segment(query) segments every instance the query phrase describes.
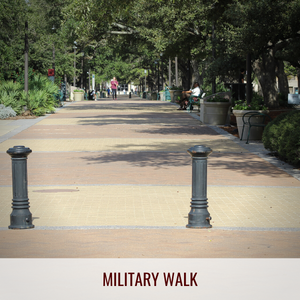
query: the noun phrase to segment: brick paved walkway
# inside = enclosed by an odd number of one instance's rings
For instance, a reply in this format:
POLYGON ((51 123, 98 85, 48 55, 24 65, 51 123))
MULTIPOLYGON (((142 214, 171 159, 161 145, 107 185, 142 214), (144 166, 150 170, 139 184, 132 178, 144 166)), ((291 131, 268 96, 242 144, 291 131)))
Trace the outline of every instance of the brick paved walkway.
POLYGON ((146 257, 228 257, 299 257, 300 251, 300 183, 298 170, 290 170, 290 175, 283 169, 289 166, 268 157, 261 144, 254 143, 247 145, 221 131, 217 127, 201 125, 195 112, 191 114, 176 110, 176 105, 166 102, 141 100, 138 96, 128 100, 124 96, 116 101, 105 99, 98 101, 72 102, 55 114, 33 120, 0 121, 0 193, 0 238, 3 242, 0 246, 0 257, 101 257, 142 257, 140 252, 129 250, 122 238, 122 248, 118 243, 123 232, 127 237, 128 244, 137 243, 146 257), (7 230, 11 208, 11 161, 5 150, 16 145, 23 145, 33 150, 28 159, 28 171, 30 210, 33 216, 35 229, 18 231, 7 230), (208 160, 208 199, 213 228, 209 230, 197 230, 185 229, 191 194, 191 159, 186 150, 192 146, 200 144, 211 147, 213 151, 208 160), (87 243, 95 243, 85 256, 81 244, 77 254, 69 254, 75 243, 79 243, 81 235, 87 243), (151 241, 160 242, 160 237, 165 241, 156 252, 150 251, 151 241), (204 246, 208 234, 217 242, 217 247, 204 246), (102 245, 105 240, 107 247, 118 247, 119 251, 110 251, 102 245), (31 242, 31 247, 20 247, 25 240, 31 242), (195 233, 200 240, 194 244, 195 233), (171 255, 170 247, 178 250, 171 255), (230 251, 233 244, 238 251, 230 251), (96 245, 104 249, 96 251, 96 245), (107 241, 107 232, 112 235, 107 241), (226 236, 229 240, 222 245, 226 236), (140 236, 147 234, 146 240, 140 236), (267 239, 266 247, 262 246, 267 239))

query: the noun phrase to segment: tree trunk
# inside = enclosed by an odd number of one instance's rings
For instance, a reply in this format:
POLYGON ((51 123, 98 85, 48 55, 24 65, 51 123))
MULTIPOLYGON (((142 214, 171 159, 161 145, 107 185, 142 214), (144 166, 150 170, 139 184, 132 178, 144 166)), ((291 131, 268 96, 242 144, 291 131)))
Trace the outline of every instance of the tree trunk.
POLYGON ((203 63, 199 66, 201 66, 201 74, 199 76, 199 82, 201 88, 204 84, 204 79, 206 75, 206 63, 203 63))
POLYGON ((279 60, 277 60, 276 77, 277 75, 278 80, 278 84, 279 92, 285 96, 286 98, 288 97, 289 89, 288 80, 286 75, 284 71, 284 65, 283 61, 279 60))
POLYGON ((188 90, 190 89, 188 81, 188 67, 187 60, 182 59, 178 59, 178 67, 180 71, 181 75, 182 85, 184 90, 188 90))
POLYGON ((271 49, 268 53, 264 53, 259 60, 254 61, 254 71, 259 81, 260 86, 262 90, 264 99, 264 104, 269 108, 275 108, 279 106, 277 98, 278 91, 277 93, 276 76, 276 61, 273 56, 273 52, 271 49))
POLYGON ((200 83, 201 79, 200 76, 198 62, 196 60, 192 60, 191 62, 192 74, 192 83, 197 82, 198 82, 200 86, 200 83))
POLYGON ((155 69, 153 69, 152 65, 150 69, 151 71, 149 74, 149 80, 151 88, 151 93, 154 89, 155 75, 155 69))

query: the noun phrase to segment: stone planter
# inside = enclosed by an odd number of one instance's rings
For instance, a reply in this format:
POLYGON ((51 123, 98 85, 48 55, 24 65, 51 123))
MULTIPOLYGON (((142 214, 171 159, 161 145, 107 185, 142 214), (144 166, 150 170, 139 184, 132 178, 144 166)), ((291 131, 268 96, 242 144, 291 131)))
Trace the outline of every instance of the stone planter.
POLYGON ((74 96, 74 101, 84 101, 84 93, 82 92, 73 92, 74 96))
POLYGON ((228 117, 230 114, 230 107, 231 103, 229 102, 206 102, 202 100, 200 102, 201 107, 200 114, 200 119, 203 124, 216 125, 224 125, 229 122, 228 121, 228 117))
MULTIPOLYGON (((237 124, 239 137, 241 137, 243 126, 242 116, 246 113, 251 112, 269 113, 267 111, 249 110, 233 110, 233 113, 236 117, 237 124)), ((249 135, 249 140, 260 140, 262 139, 263 127, 251 127, 250 136, 249 135)), ((261 124, 263 120, 263 117, 252 117, 251 119, 251 123, 256 124, 261 124)), ((244 130, 243 137, 243 141, 247 139, 249 127, 248 125, 245 125, 244 130)), ((248 118, 249 117, 245 117, 245 121, 247 122, 248 118)))
POLYGON ((165 92, 163 91, 164 92, 159 92, 160 96, 160 100, 163 101, 165 101, 165 92))

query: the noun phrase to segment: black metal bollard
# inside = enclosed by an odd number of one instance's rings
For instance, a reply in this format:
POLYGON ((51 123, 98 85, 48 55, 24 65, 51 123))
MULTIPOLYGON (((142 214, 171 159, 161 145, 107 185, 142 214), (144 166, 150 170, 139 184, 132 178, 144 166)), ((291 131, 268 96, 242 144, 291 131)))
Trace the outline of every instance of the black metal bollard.
POLYGON ((129 92, 129 98, 131 98, 131 92, 129 92))
POLYGON ((29 209, 28 189, 27 176, 27 157, 32 151, 31 149, 23 146, 15 146, 12 148, 8 148, 7 153, 11 156, 12 162, 12 177, 13 191, 12 208, 13 210, 10 216, 10 224, 9 229, 24 229, 33 228, 34 226, 32 223, 32 215, 29 209))
POLYGON ((208 205, 207 198, 207 157, 212 153, 212 149, 201 145, 195 145, 186 151, 192 156, 192 187, 191 210, 188 215, 188 224, 185 226, 188 228, 211 228, 210 222, 211 218, 209 213, 207 209, 208 205))

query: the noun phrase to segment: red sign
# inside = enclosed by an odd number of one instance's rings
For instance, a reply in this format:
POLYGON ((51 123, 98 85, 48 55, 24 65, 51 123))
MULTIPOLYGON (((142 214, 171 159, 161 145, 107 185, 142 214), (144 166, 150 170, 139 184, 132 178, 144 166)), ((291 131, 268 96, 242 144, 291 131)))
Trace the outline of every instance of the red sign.
POLYGON ((54 76, 54 69, 48 69, 48 74, 49 78, 50 76, 54 76))

